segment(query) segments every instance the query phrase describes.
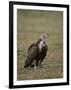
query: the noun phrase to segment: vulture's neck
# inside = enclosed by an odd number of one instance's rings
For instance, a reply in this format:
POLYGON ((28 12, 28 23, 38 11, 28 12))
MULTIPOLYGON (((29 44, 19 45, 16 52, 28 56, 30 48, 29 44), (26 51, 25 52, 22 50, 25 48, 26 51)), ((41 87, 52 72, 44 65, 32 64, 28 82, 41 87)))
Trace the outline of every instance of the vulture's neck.
POLYGON ((40 51, 41 51, 43 46, 47 45, 46 44, 46 41, 41 39, 38 41, 39 52, 40 51))

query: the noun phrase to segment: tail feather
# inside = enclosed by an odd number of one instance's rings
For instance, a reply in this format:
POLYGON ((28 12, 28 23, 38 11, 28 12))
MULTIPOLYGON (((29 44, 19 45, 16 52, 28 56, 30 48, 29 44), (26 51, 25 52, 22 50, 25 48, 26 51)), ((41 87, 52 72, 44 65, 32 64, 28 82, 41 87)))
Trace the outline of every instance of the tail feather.
POLYGON ((29 57, 27 57, 25 63, 24 68, 31 66, 33 60, 29 57))

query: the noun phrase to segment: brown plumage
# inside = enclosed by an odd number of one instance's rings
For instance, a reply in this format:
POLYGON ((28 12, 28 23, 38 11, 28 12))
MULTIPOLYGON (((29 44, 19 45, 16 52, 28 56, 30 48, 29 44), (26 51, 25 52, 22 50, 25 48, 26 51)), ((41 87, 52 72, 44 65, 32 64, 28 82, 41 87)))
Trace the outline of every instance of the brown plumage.
POLYGON ((48 45, 47 47, 46 42, 47 35, 46 34, 42 34, 40 39, 35 43, 31 45, 30 46, 28 49, 28 50, 25 63, 24 67, 26 67, 24 68, 31 66, 29 67, 33 67, 33 65, 36 69, 36 66, 42 65, 41 64, 45 57, 48 49, 48 45))

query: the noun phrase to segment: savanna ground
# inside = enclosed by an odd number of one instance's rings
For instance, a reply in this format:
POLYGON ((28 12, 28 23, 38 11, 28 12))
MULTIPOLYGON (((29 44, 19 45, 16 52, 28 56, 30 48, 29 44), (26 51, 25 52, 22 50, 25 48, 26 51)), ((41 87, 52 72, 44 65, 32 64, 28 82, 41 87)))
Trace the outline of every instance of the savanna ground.
POLYGON ((25 80, 42 79, 49 79, 62 78, 63 76, 63 12, 59 11, 38 11, 28 10, 18 9, 17 12, 17 80, 25 80), (31 44, 36 42, 40 37, 40 35, 43 33, 47 33, 49 35, 47 40, 48 46, 48 52, 45 59, 44 60, 42 64, 42 67, 38 67, 35 71, 33 68, 24 68, 24 65, 26 57, 27 50, 28 48, 31 44))

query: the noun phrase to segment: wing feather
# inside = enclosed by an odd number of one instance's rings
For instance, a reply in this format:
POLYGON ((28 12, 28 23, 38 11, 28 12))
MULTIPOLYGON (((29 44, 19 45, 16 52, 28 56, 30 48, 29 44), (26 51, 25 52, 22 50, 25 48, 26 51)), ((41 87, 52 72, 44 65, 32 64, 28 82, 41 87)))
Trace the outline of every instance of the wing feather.
POLYGON ((38 53, 38 47, 35 45, 34 45, 31 47, 30 48, 28 51, 25 63, 25 64, 24 68, 25 67, 31 66, 31 65, 38 53))

